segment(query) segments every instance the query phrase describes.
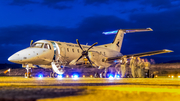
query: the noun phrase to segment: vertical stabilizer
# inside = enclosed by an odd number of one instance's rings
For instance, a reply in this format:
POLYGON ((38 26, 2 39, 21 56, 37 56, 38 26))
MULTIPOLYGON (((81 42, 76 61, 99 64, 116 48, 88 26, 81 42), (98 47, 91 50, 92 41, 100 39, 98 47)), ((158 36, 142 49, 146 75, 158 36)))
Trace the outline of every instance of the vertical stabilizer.
POLYGON ((118 30, 118 31, 115 38, 114 39, 113 43, 112 41, 111 49, 115 50, 116 51, 120 52, 121 49, 124 36, 124 33, 126 33, 122 30, 118 30))
POLYGON ((115 37, 113 42, 109 44, 105 44, 98 47, 105 47, 116 51, 120 52, 121 49, 124 36, 125 33, 131 33, 138 32, 153 31, 151 28, 147 28, 145 29, 121 29, 113 31, 108 32, 104 32, 102 33, 106 35, 111 34, 116 34, 116 37, 115 37))

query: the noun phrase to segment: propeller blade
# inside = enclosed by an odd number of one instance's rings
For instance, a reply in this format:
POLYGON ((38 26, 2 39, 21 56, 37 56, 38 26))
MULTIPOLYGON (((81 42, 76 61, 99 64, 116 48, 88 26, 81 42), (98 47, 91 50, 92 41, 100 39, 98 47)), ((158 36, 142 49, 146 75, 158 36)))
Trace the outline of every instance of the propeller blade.
POLYGON ((86 56, 86 57, 90 63, 92 67, 92 63, 90 59, 89 60, 89 56, 86 56))
POLYGON ((76 41, 80 48, 84 51, 79 42, 77 38, 76 41))
POLYGON ((84 56, 82 55, 75 61, 77 62, 84 56))
POLYGON ((30 45, 31 47, 33 43, 33 40, 31 40, 30 45))
POLYGON ((87 51, 89 51, 94 45, 99 44, 97 42, 95 43, 90 47, 89 47, 87 51))

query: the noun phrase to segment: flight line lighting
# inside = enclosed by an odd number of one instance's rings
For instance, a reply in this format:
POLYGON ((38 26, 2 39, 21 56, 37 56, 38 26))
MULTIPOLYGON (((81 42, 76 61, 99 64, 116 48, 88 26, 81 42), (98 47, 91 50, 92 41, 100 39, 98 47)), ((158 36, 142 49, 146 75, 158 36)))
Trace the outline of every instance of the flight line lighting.
POLYGON ((113 74, 109 74, 109 78, 108 76, 109 79, 114 79, 113 74))
POLYGON ((38 77, 39 78, 43 78, 43 74, 39 74, 38 77))
POLYGON ((180 78, 180 75, 168 75, 168 78, 180 78))
POLYGON ((120 75, 118 74, 114 77, 119 78, 120 78, 120 75))
POLYGON ((77 74, 75 74, 73 75, 72 76, 73 79, 78 79, 79 77, 79 75, 77 74))
POLYGON ((60 74, 56 77, 59 79, 62 79, 63 78, 62 74, 60 74))

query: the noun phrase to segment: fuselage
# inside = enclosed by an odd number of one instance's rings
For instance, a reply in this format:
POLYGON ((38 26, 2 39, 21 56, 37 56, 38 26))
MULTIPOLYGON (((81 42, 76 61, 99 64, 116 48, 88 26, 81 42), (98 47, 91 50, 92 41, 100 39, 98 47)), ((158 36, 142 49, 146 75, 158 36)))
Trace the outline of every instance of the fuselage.
MULTIPOLYGON (((44 40, 40 40, 36 42, 32 45, 32 46, 25 49, 19 51, 14 54, 8 58, 9 61, 20 64, 25 64, 42 65, 51 65, 51 62, 55 60, 64 61, 68 63, 79 58, 80 55, 81 57, 82 52, 81 48, 78 45, 78 44, 62 42, 56 41, 44 40)), ((109 58, 110 57, 122 56, 123 55, 119 52, 103 47, 94 46, 89 52, 94 52, 99 54, 98 56, 101 55, 101 56, 109 58)), ((90 46, 88 45, 81 45, 84 50, 87 50, 90 46)), ((89 56, 91 60, 91 58, 93 56, 89 56)), ((90 55, 89 53, 88 55, 90 55)), ((97 57, 97 55, 95 56, 97 57)))

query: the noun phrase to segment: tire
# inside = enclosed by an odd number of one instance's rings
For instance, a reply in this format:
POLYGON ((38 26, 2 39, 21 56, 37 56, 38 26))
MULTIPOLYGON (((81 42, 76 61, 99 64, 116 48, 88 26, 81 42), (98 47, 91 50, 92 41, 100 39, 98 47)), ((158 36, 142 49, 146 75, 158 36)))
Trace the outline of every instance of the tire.
POLYGON ((29 72, 28 74, 26 71, 25 76, 25 78, 31 78, 31 73, 29 72))
POLYGON ((94 74, 95 79, 96 78, 100 78, 100 76, 98 72, 94 74))
POLYGON ((28 78, 29 78, 33 77, 31 76, 31 72, 28 73, 28 78))
POLYGON ((50 72, 50 78, 54 78, 54 73, 52 72, 50 72))
POLYGON ((109 74, 104 72, 102 74, 102 78, 107 78, 107 74, 109 74))
POLYGON ((56 78, 58 77, 58 74, 57 73, 53 73, 53 77, 56 78))

